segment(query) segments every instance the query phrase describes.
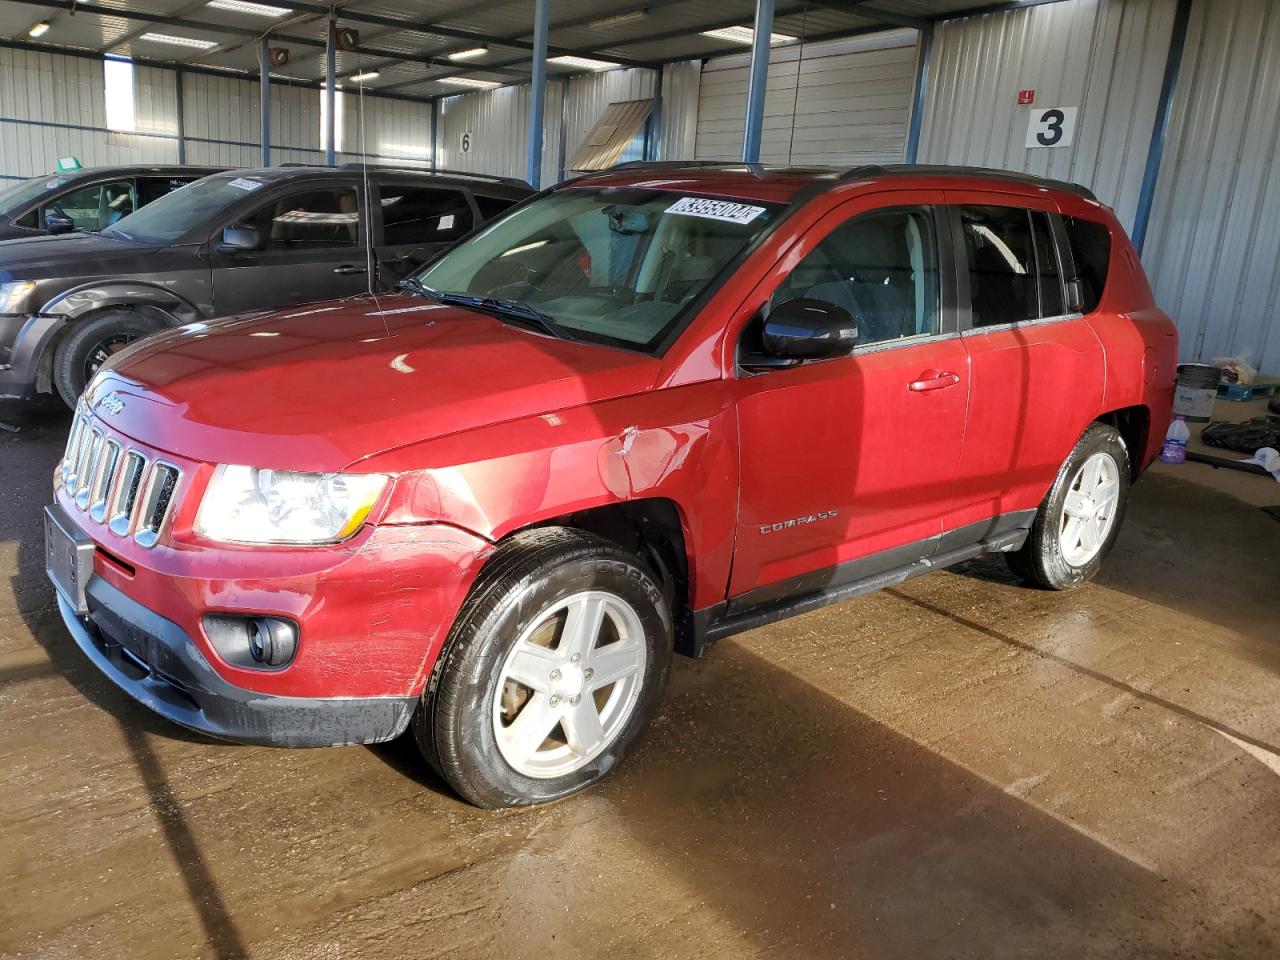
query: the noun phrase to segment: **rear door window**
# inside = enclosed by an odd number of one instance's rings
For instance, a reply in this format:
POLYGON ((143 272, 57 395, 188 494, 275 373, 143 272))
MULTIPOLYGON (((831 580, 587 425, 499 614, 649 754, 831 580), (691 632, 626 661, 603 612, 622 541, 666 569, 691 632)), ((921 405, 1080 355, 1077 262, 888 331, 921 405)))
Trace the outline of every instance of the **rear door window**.
POLYGON ((966 205, 958 209, 964 240, 974 327, 986 327, 1016 323, 1039 318, 1040 313, 1035 249, 1029 210, 1011 207, 966 205))
POLYGON ((1040 317, 1063 316, 1066 312, 1061 268, 1053 231, 1048 214, 1040 211, 1031 211, 1039 289, 1040 317))
POLYGON ((192 182, 198 178, 188 177, 143 177, 138 179, 138 198, 139 206, 144 206, 175 190, 192 182))
POLYGON ((466 194, 461 191, 429 186, 414 186, 385 184, 380 187, 382 210, 384 242, 387 246, 416 245, 451 242, 470 232, 474 225, 474 215, 466 194))
POLYGON ((356 246, 360 236, 357 192, 354 187, 337 186, 305 190, 279 197, 265 204, 243 221, 260 232, 266 250, 277 251, 330 249, 356 246))
POLYGON ((1104 224, 1072 217, 1062 217, 1074 263, 1075 279, 1078 283, 1083 313, 1089 313, 1095 311, 1100 301, 1107 279, 1111 248, 1111 233, 1104 224))

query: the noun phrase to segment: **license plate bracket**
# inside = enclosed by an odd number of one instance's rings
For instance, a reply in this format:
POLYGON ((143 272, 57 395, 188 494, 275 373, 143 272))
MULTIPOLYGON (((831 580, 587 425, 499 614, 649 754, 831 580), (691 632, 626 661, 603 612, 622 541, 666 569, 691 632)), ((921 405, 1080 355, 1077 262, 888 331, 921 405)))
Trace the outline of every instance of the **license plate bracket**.
POLYGON ((45 507, 45 558, 46 572, 61 597, 80 615, 88 615, 86 588, 93 571, 94 543, 56 503, 45 507))

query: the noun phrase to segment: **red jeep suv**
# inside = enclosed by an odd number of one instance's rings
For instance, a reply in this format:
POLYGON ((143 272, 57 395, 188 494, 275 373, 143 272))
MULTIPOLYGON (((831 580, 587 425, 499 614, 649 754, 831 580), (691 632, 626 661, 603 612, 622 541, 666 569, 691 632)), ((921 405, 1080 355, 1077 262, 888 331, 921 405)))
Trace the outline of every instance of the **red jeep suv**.
POLYGON ((426 758, 463 798, 487 808, 552 800, 596 782, 619 763, 657 707, 674 651, 698 655, 720 638, 988 552, 1003 552, 1023 579, 1064 590, 1092 577, 1118 533, 1131 481, 1154 459, 1170 416, 1177 341, 1114 214, 1080 187, 994 171, 906 166, 827 170, 647 163, 582 177, 530 199, 436 258, 392 295, 371 295, 178 327, 120 352, 82 397, 46 518, 47 562, 67 627, 85 654, 124 691, 176 723, 223 739, 288 747, 379 742, 411 729, 426 758))

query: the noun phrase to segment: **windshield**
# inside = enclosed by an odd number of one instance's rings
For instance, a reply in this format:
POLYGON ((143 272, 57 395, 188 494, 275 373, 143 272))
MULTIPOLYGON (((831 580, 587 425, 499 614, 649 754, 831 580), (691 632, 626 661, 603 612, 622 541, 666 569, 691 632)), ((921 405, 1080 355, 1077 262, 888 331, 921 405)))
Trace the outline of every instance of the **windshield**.
POLYGON ((653 351, 678 322, 685 309, 779 213, 778 205, 695 197, 676 192, 632 188, 586 189, 561 190, 521 207, 447 253, 416 276, 419 283, 433 291, 519 302, 543 314, 574 337, 653 351))
POLYGON ((69 182, 70 178, 51 176, 44 176, 18 182, 0 190, 0 210, 5 212, 14 211, 26 206, 48 191, 56 189, 69 182))
POLYGON ((192 182, 157 199, 102 231, 106 235, 155 244, 171 243, 204 224, 211 218, 249 193, 266 185, 266 181, 236 174, 220 174, 192 182))

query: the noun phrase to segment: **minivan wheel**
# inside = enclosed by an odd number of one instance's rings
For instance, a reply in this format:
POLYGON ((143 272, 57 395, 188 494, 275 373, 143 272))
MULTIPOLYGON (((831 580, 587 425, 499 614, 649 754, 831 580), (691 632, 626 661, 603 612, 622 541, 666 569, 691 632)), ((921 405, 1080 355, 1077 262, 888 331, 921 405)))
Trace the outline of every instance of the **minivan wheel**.
POLYGON ((79 321, 73 321, 71 328, 58 344, 54 355, 53 378, 56 389, 67 405, 74 408, 79 397, 95 373, 110 356, 134 341, 164 329, 165 325, 162 321, 130 310, 120 309, 105 311, 79 321))
POLYGON ((673 643, 670 604, 652 574, 637 559, 607 540, 568 528, 547 528, 516 535, 492 555, 458 617, 412 724, 422 755, 463 799, 485 808, 529 805, 561 798, 599 781, 620 763, 655 711, 669 672, 673 643))
POLYGON ((1089 427, 1069 455, 1037 513, 1027 541, 1020 550, 1006 554, 1011 570, 1025 581, 1050 589, 1066 590, 1093 578, 1117 537, 1126 506, 1130 482, 1130 465, 1127 450, 1119 433, 1110 425, 1095 423, 1089 427))

